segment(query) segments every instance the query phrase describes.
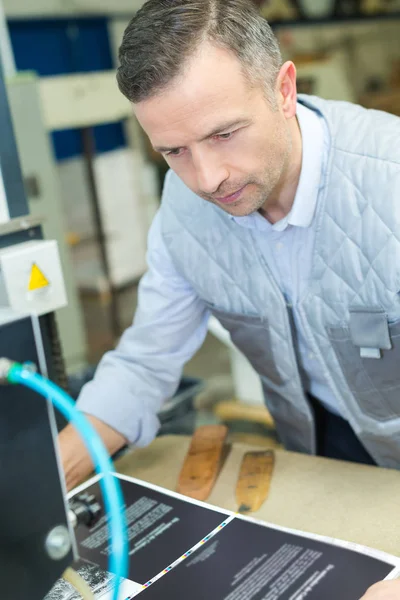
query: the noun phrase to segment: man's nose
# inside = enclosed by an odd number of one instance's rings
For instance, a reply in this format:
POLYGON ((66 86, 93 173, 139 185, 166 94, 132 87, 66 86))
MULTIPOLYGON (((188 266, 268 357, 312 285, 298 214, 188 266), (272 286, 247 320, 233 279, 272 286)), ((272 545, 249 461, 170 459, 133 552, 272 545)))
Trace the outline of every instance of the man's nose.
POLYGON ((229 172, 227 168, 218 157, 211 151, 199 151, 194 154, 193 159, 197 177, 197 182, 199 191, 210 195, 215 193, 219 188, 223 182, 229 178, 229 172))

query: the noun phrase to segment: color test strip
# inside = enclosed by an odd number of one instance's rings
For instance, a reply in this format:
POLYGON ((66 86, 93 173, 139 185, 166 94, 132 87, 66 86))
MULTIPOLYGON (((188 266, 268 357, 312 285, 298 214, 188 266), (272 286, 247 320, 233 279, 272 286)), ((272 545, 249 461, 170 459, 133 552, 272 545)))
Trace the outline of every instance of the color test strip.
POLYGON ((201 547, 214 537, 223 529, 233 520, 235 519, 235 514, 229 517, 196 545, 191 549, 184 554, 178 559, 168 567, 155 577, 153 578, 143 586, 143 590, 149 587, 173 569, 184 561, 194 553, 201 547))

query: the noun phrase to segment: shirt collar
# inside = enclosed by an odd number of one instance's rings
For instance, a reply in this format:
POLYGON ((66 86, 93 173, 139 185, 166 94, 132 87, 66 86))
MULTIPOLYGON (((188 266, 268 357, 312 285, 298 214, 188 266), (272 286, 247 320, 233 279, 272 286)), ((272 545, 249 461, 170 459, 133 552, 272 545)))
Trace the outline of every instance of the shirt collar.
POLYGON ((297 102, 297 117, 302 137, 302 164, 299 182, 292 208, 288 215, 274 224, 270 223, 257 212, 247 216, 239 217, 231 217, 237 224, 250 228, 265 228, 275 231, 284 231, 289 225, 306 228, 311 225, 315 212, 318 196, 322 165, 324 146, 324 128, 320 117, 312 110, 297 102))

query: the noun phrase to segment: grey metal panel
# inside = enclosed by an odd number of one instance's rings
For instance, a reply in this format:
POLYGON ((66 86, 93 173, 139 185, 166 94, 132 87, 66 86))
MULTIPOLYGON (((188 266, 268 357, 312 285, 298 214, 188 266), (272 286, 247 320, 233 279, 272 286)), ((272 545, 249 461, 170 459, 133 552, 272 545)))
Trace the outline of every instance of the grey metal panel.
POLYGON ((0 235, 0 248, 5 248, 11 246, 15 244, 22 243, 31 240, 38 240, 43 239, 42 231, 40 226, 38 226, 28 230, 24 230, 4 235, 0 235))
POLYGON ((12 218, 27 214, 29 212, 24 188, 22 176, 12 124, 10 114, 2 67, 0 63, 0 159, 1 169, 5 187, 10 216, 12 218))

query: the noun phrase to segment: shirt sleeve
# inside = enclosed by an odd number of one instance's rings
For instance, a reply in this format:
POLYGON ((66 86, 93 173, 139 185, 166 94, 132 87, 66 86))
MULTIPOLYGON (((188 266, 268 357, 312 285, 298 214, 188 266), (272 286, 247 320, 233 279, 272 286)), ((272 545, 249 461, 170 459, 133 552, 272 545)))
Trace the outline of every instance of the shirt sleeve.
POLYGON ((147 261, 149 269, 140 282, 137 311, 132 326, 125 331, 116 349, 105 354, 100 363, 93 380, 85 385, 78 400, 79 410, 98 418, 122 434, 132 443, 138 446, 145 446, 153 440, 159 428, 158 412, 164 401, 172 397, 178 387, 184 365, 195 353, 202 344, 206 336, 209 311, 188 282, 177 272, 163 240, 161 229, 161 212, 156 215, 149 233, 147 261))

